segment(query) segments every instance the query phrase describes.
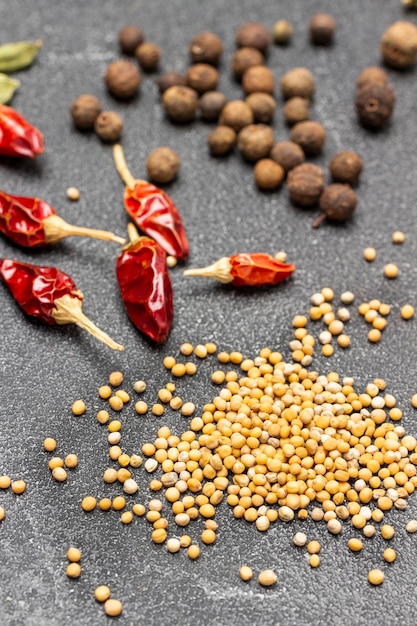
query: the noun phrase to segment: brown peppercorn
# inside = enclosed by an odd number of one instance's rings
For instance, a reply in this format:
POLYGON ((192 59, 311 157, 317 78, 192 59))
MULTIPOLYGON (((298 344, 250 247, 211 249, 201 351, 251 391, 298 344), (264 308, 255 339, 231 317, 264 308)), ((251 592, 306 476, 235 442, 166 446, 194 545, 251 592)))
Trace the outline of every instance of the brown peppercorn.
POLYGON ((310 38, 312 42, 317 45, 327 46, 332 44, 333 42, 336 25, 334 18, 329 14, 321 13, 313 16, 310 21, 309 26, 310 38))
POLYGON ((180 159, 175 151, 168 147, 158 147, 149 154, 146 161, 146 166, 148 177, 151 181, 158 183, 167 183, 172 181, 177 176, 180 166, 180 159))
POLYGON ((368 83, 375 83, 384 84, 384 85, 388 83, 388 76, 384 69, 377 66, 370 66, 361 71, 361 72, 357 78, 356 83, 357 89, 361 89, 365 85, 368 83))
POLYGON ((231 65, 232 71, 236 79, 240 81, 245 71, 251 67, 264 64, 264 57, 260 51, 255 48, 249 47, 243 47, 236 50, 232 58, 231 65))
POLYGON ((281 185, 285 177, 285 173, 282 167, 277 163, 271 159, 265 158, 257 162, 254 167, 254 176, 256 185, 262 190, 270 191, 275 189, 281 185))
POLYGON ((152 72, 156 70, 159 64, 161 57, 161 49, 155 44, 151 42, 144 42, 138 46, 135 50, 134 55, 142 69, 147 72, 152 72))
POLYGON ((355 104, 357 116, 362 125, 366 127, 376 129, 381 128, 386 125, 392 115, 395 103, 395 92, 389 84, 384 85, 376 83, 368 83, 357 91, 355 104))
POLYGON ((349 219, 355 210, 357 205, 357 198, 355 193, 351 187, 347 184, 333 183, 328 186, 323 192, 320 198, 320 208, 323 214, 313 223, 313 227, 319 226, 324 218, 334 221, 340 222, 349 219))
POLYGON ((123 128, 123 123, 121 118, 115 111, 102 111, 95 120, 94 129, 96 133, 102 141, 112 143, 118 141, 121 136, 123 128))
POLYGON ((417 26, 410 22, 404 21, 397 21, 388 27, 384 32, 381 38, 380 49, 384 62, 389 66, 398 69, 405 69, 410 67, 415 63, 417 52, 417 26))
POLYGON ((129 99, 136 95, 139 89, 141 82, 141 75, 137 67, 132 62, 125 60, 120 60, 112 63, 108 66, 105 76, 105 82, 110 93, 115 97, 119 99, 129 99))
POLYGON ((206 92, 215 90, 217 86, 219 77, 218 72, 213 66, 206 63, 198 63, 193 65, 187 70, 186 77, 187 85, 199 93, 202 94, 206 92))
POLYGON ((265 92, 271 94, 274 92, 274 77, 272 71, 268 68, 262 65, 259 65, 248 68, 243 75, 242 80, 242 87, 245 94, 248 94, 256 92, 265 92))
POLYGON ((290 22, 286 20, 279 20, 274 24, 272 32, 273 40, 275 44, 284 46, 288 44, 292 38, 293 32, 293 28, 290 22))
POLYGON ((308 207, 312 207, 318 202, 325 185, 325 180, 324 171, 320 167, 310 163, 304 163, 292 169, 288 174, 287 182, 290 199, 299 206, 308 207))
POLYGON ((89 130, 93 129, 95 120, 100 113, 102 109, 101 103, 96 96, 88 94, 82 94, 76 99, 72 103, 70 110, 74 125, 81 130, 89 130))
POLYGON ((235 37, 236 46, 240 48, 243 47, 252 47, 257 49, 264 53, 267 51, 271 42, 271 35, 268 29, 260 23, 254 22, 247 22, 238 28, 235 37))
POLYGON ((302 67, 295 67, 287 72, 281 77, 280 84, 283 97, 287 99, 298 96, 304 98, 311 99, 315 90, 315 81, 312 72, 306 68, 302 67))
POLYGON ((195 119, 196 112, 198 104, 198 97, 196 91, 186 86, 176 85, 170 87, 164 92, 162 97, 163 105, 168 116, 171 121, 179 123, 189 123, 195 119))
POLYGON ((263 124, 252 124, 243 128, 238 135, 237 145, 243 157, 249 161, 254 162, 268 156, 274 143, 274 137, 272 129, 268 126, 263 124))
POLYGON ((311 121, 304 121, 296 124, 292 129, 290 135, 291 140, 301 146, 306 155, 317 155, 322 151, 326 138, 326 133, 324 127, 319 122, 311 121))
POLYGON ((281 165, 286 173, 301 164, 305 161, 305 154, 301 147, 297 144, 291 141, 281 141, 274 145, 271 151, 270 156, 274 161, 281 165))
POLYGON ((223 156, 229 153, 233 148, 236 142, 236 132, 230 126, 222 125, 218 125, 210 134, 208 138, 208 143, 210 151, 213 156, 223 156))
POLYGON ((158 88, 161 95, 170 87, 175 86, 186 86, 186 79, 185 75, 183 75, 177 72, 172 71, 168 71, 160 75, 157 81, 158 88))
POLYGON ((209 32, 202 32, 195 35, 190 42, 189 51, 193 63, 207 63, 211 65, 217 66, 223 53, 223 45, 221 39, 213 33, 209 32))
POLYGON ((262 123, 267 124, 271 122, 276 108, 276 101, 270 94, 263 92, 255 92, 250 94, 246 99, 246 101, 253 113, 255 123, 262 123))
POLYGON ((198 102, 198 106, 201 114, 201 118, 206 121, 213 122, 217 121, 221 112, 223 108, 226 103, 226 96, 222 93, 218 91, 208 91, 202 95, 198 102))
POLYGON ((143 31, 139 28, 133 25, 126 25, 119 31, 118 36, 118 40, 121 51, 126 54, 133 56, 135 50, 145 39, 143 31))
POLYGON ((229 102, 224 106, 220 115, 219 124, 229 126, 238 132, 244 127, 253 123, 254 119, 253 112, 247 103, 241 100, 234 100, 229 102))
POLYGON ((284 105, 283 109, 284 117, 286 121, 289 125, 293 125, 299 122, 303 121, 308 120, 310 113, 310 102, 308 99, 299 97, 292 97, 287 100, 284 105))
POLYGON ((356 184, 362 171, 363 162, 357 153, 349 150, 345 150, 334 155, 329 164, 330 174, 335 181, 352 185, 356 184))

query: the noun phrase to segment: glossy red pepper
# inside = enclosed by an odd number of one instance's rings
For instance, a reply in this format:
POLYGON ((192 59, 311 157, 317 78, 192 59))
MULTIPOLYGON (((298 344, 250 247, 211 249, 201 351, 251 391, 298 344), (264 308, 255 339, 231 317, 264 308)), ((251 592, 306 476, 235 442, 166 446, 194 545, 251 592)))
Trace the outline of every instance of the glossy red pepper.
POLYGON ((295 265, 282 263, 265 253, 240 253, 227 257, 223 257, 212 265, 204 268, 189 269, 183 273, 187 276, 202 276, 216 279, 225 284, 230 283, 236 286, 251 286, 274 285, 282 281, 291 276, 295 269, 295 265))
POLYGON ((114 145, 114 158, 117 169, 126 186, 124 197, 124 205, 129 215, 139 229, 157 241, 168 254, 180 259, 185 259, 190 251, 184 227, 179 213, 171 198, 164 191, 147 181, 134 179, 127 167, 121 146, 114 145))
POLYGON ((33 158, 37 155, 43 153, 43 136, 41 132, 33 126, 21 115, 12 108, 5 105, 0 105, 0 154, 4 155, 33 158))
POLYGON ((37 266, 9 259, 0 259, 0 278, 7 285, 13 296, 25 313, 41 320, 48 325, 73 323, 86 330, 109 347, 116 350, 124 350, 123 346, 115 342, 106 334, 94 325, 82 312, 82 305, 83 295, 78 289, 70 276, 56 268, 52 267, 37 266))
POLYGON ((55 209, 43 200, 36 198, 14 196, 0 191, 0 232, 19 245, 26 247, 38 247, 55 243, 69 236, 84 236, 116 242, 123 245, 125 240, 107 231, 84 228, 70 225, 57 215, 55 209))
POLYGON ((154 240, 146 236, 139 237, 134 224, 129 224, 128 230, 131 242, 123 249, 116 262, 116 272, 122 298, 128 315, 134 325, 147 336, 157 342, 165 341, 171 329, 173 318, 173 301, 171 284, 166 262, 166 254, 162 247, 154 240))

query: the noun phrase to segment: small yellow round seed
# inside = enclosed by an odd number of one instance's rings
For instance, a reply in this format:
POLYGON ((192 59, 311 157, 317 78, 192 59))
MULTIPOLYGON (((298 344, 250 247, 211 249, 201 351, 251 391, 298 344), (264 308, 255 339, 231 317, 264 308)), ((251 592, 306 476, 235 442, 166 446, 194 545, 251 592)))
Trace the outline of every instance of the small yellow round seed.
POLYGON ((147 413, 148 409, 148 406, 146 402, 142 401, 137 401, 135 404, 135 410, 139 415, 143 415, 147 413))
POLYGON ((140 517, 144 515, 146 511, 146 509, 144 505, 140 503, 135 503, 132 508, 133 513, 138 516, 140 517))
POLYGON ((316 554, 320 552, 321 547, 319 542, 315 540, 311 541, 307 544, 307 551, 311 554, 316 554))
POLYGON ((94 596, 97 601, 102 603, 109 599, 111 592, 110 588, 106 585, 100 585, 95 589, 94 594, 94 596))
POLYGON ((6 489, 10 487, 11 483, 11 479, 10 477, 6 475, 2 475, 1 477, 0 475, 0 489, 6 489))
POLYGON ((96 418, 100 424, 106 424, 109 420, 110 417, 108 412, 105 410, 100 410, 97 414, 96 418))
POLYGON ((116 387, 120 385, 123 381, 124 377, 122 372, 119 371, 115 371, 110 374, 109 378, 109 382, 111 386, 116 387))
POLYGON ((122 513, 120 517, 121 522, 126 525, 131 523, 133 519, 133 513, 130 511, 126 511, 122 513))
POLYGON ((401 316, 404 320, 408 320, 414 317, 415 311, 413 306, 408 304, 405 304, 401 309, 401 316))
POLYGON ((70 562, 79 562, 81 559, 82 554, 81 553, 80 549, 72 546, 68 549, 67 553, 67 557, 70 562))
POLYGON ((195 363, 191 362, 186 362, 185 365, 186 374, 191 376, 195 375, 197 371, 197 367, 195 363))
POLYGON ((320 563, 320 558, 318 554, 312 554, 309 559, 310 566, 314 568, 318 567, 320 563))
POLYGON ((116 396, 121 399, 124 404, 128 403, 130 401, 130 397, 128 393, 124 390, 122 389, 115 391, 115 396, 116 396))
POLYGON ((49 452, 53 452, 56 448, 57 444, 56 440, 52 438, 45 438, 43 444, 45 451, 49 452))
POLYGON ((113 598, 110 598, 105 601, 104 606, 104 610, 106 614, 107 615, 111 617, 115 617, 121 614, 123 609, 123 606, 121 601, 117 599, 113 598))
POLYGON ((186 373, 186 368, 184 364, 182 363, 175 363, 171 369, 171 372, 173 376, 178 377, 183 377, 186 373))
POLYGON ((391 563, 395 561, 397 555, 395 550, 391 548, 386 548, 383 553, 383 557, 385 561, 391 563))
POLYGON ((381 337, 381 331, 375 328, 372 328, 368 333, 368 340, 373 343, 376 343, 380 341, 381 337))
POLYGON ((74 469, 78 464, 78 458, 76 454, 70 453, 72 454, 68 454, 65 459, 65 463, 66 467, 70 469, 74 469))
POLYGON ((81 572, 81 567, 79 563, 73 562, 68 565, 66 569, 66 573, 69 578, 77 578, 80 576, 81 572))
POLYGON ((23 493, 26 489, 26 482, 22 480, 17 480, 12 482, 11 487, 12 491, 16 494, 19 495, 23 493))
POLYGON ((405 234, 401 231, 394 231, 392 235, 392 242, 398 244, 400 244, 404 242, 405 240, 405 234))
POLYGON ((394 535, 395 534, 395 530, 392 526, 388 524, 384 524, 381 528, 380 530, 381 534, 382 537, 387 540, 391 539, 394 535))
POLYGON ((398 276, 399 272, 398 266, 392 263, 389 263, 384 266, 384 273, 385 277, 392 279, 396 278, 398 276))
POLYGON ((49 469, 54 470, 55 468, 62 467, 64 466, 64 462, 62 458, 58 457, 53 457, 49 460, 48 465, 49 469))
POLYGON ((105 511, 109 511, 111 508, 111 500, 108 498, 102 498, 98 503, 99 509, 105 511))
POLYGON ((375 248, 372 247, 368 247, 364 249, 363 254, 365 260, 369 262, 371 262, 375 260, 376 256, 376 252, 375 248))
POLYGON ((152 409, 151 410, 152 414, 157 416, 161 416, 163 415, 165 410, 163 405, 159 403, 156 403, 152 405, 152 409))
POLYGON ((368 581, 373 585, 380 585, 384 580, 384 573, 379 569, 373 569, 368 572, 368 581))
POLYGON ((96 506, 97 502, 96 500, 97 499, 92 496, 88 496, 84 497, 81 503, 81 506, 84 511, 89 512, 94 510, 96 506))
POLYGON ((358 538, 350 538, 348 542, 348 547, 354 552, 358 552, 362 550, 363 546, 363 542, 358 538))
POLYGON ((86 406, 83 400, 78 400, 73 403, 71 408, 72 412, 75 416, 79 416, 83 414, 86 410, 86 406))
POLYGON ((178 261, 176 257, 171 255, 167 255, 166 260, 166 261, 168 268, 172 269, 173 268, 176 266, 178 261))
POLYGON ((5 516, 5 512, 4 508, 0 506, 0 522, 4 520, 5 516))
POLYGON ((67 478, 67 474, 66 470, 62 467, 57 467, 52 470, 52 477, 58 482, 65 482, 67 478))
POLYGON ((143 393, 146 389, 146 382, 142 380, 139 380, 134 383, 133 388, 136 393, 143 393))
POLYGON ((158 544, 163 543, 164 543, 167 537, 167 533, 165 529, 163 528, 159 528, 155 530, 152 533, 151 537, 153 542, 158 544))
POLYGON ((409 521, 406 526, 406 531, 411 534, 416 533, 417 531, 417 520, 409 520, 409 521))
POLYGON ((112 507, 113 509, 118 511, 123 509, 125 506, 126 505, 126 501, 124 497, 122 496, 116 496, 112 501, 112 507))
POLYGON ((113 410, 118 412, 122 410, 124 405, 123 401, 117 396, 115 395, 109 398, 109 404, 110 406, 113 410))
POLYGON ((277 580, 277 577, 274 571, 270 569, 266 569, 266 570, 261 571, 258 576, 258 582, 263 586, 271 586, 275 584, 277 580))
POLYGON ((213 544, 216 540, 216 534, 213 530, 209 529, 205 529, 201 534, 201 538, 204 544, 213 544))
POLYGON ((189 558, 193 560, 198 558, 200 555, 200 549, 198 545, 192 544, 188 547, 187 552, 187 554, 189 558))
POLYGON ((187 402, 182 405, 181 410, 182 415, 186 416, 190 416, 194 413, 196 408, 194 403, 190 402, 187 402))
POLYGON ((68 199, 72 201, 78 201, 80 197, 80 191, 75 186, 71 186, 66 189, 66 194, 68 199))
POLYGON ((241 579, 246 582, 247 581, 251 580, 253 576, 253 570, 248 566, 241 566, 239 570, 239 574, 241 579))
POLYGON ((109 399, 112 393, 111 387, 108 385, 104 385, 100 387, 98 391, 99 397, 102 399, 109 399))
POLYGON ((347 335, 343 333, 337 337, 337 342, 340 347, 344 349, 348 348, 350 346, 351 342, 350 337, 347 335))
POLYGON ((180 353, 184 355, 185 356, 189 356, 192 354, 194 349, 192 344, 188 342, 184 342, 186 343, 181 344, 180 349, 180 353))
POLYGON ((206 358, 207 356, 207 350, 205 345, 199 344, 195 347, 195 349, 194 351, 196 356, 202 359, 206 358))

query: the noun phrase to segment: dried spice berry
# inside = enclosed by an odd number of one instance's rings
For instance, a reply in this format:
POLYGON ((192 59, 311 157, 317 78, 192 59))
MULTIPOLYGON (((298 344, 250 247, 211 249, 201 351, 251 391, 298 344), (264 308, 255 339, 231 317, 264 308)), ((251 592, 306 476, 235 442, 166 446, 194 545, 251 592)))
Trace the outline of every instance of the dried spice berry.
POLYGON ((152 182, 165 184, 172 181, 177 175, 180 168, 180 159, 177 153, 169 147, 162 146, 164 147, 158 147, 149 154, 146 161, 146 166, 148 177, 152 182))
POLYGON ((297 144, 291 141, 281 141, 274 145, 271 151, 270 156, 273 160, 283 167, 284 171, 288 172, 305 161, 305 154, 301 147, 297 144))
POLYGON ((158 79, 157 84, 160 94, 163 94, 169 87, 176 86, 186 86, 186 79, 185 75, 173 71, 169 71, 160 75, 158 79))
POLYGON ((70 110, 74 125, 81 130, 90 130, 94 128, 94 123, 102 109, 101 103, 96 96, 89 94, 83 94, 73 101, 70 110))
POLYGON ((298 205, 304 207, 311 207, 317 204, 324 189, 325 181, 324 171, 320 167, 310 163, 304 163, 289 171, 287 179, 287 183, 289 195, 291 200, 298 205))
POLYGON ((299 97, 310 99, 312 98, 315 90, 315 81, 312 72, 306 68, 302 67, 297 67, 288 71, 281 77, 280 84, 283 97, 287 99, 298 96, 299 97))
POLYGON ((276 108, 276 101, 270 94, 263 92, 255 92, 250 94, 246 99, 246 101, 253 113, 255 123, 262 123, 267 124, 271 122, 276 108))
POLYGON ((355 211, 357 204, 357 198, 353 189, 348 184, 332 183, 323 192, 320 198, 320 207, 322 214, 313 222, 313 227, 318 227, 322 222, 326 218, 330 220, 339 222, 348 220, 355 211))
POLYGON ((115 111, 102 111, 95 120, 94 129, 96 133, 102 141, 106 142, 113 143, 119 140, 121 136, 123 128, 123 123, 121 118, 115 111))
POLYGON ((219 120, 219 124, 229 126, 238 132, 244 127, 253 123, 254 119, 253 112, 247 103, 241 100, 234 100, 227 103, 223 108, 219 120))
POLYGON ((216 34, 209 32, 202 32, 195 35, 190 42, 189 51, 191 59, 193 63, 207 63, 211 65, 217 66, 223 53, 223 45, 221 40, 216 34))
POLYGON ((417 52, 417 26, 410 22, 404 21, 397 21, 388 27, 383 34, 381 39, 380 46, 381 54, 385 63, 389 66, 398 69, 406 69, 412 66, 416 60, 417 52))
POLYGON ((151 42, 144 42, 138 46, 135 50, 134 55, 142 69, 147 72, 151 72, 155 71, 158 67, 161 57, 162 53, 160 48, 155 44, 151 42))
POLYGON ((274 24, 272 34, 274 43, 278 45, 283 45, 283 46, 287 45, 290 41, 292 37, 293 33, 293 28, 290 22, 286 20, 279 20, 274 24))
POLYGON ((105 76, 106 85, 110 93, 115 97, 122 100, 134 97, 138 92, 141 82, 141 75, 137 67, 131 62, 127 60, 121 60, 111 63, 108 67, 105 76))
POLYGON ((186 86, 174 85, 166 90, 163 94, 162 99, 164 108, 170 120, 177 123, 190 123, 195 119, 198 103, 198 96, 196 91, 186 86))
POLYGON ((291 140, 301 146, 301 147, 306 155, 317 155, 322 151, 326 138, 326 133, 324 127, 319 122, 311 121, 304 121, 296 124, 292 129, 290 135, 291 140))
POLYGON ((393 88, 388 84, 368 83, 357 91, 355 104, 357 116, 363 126, 373 129, 379 129, 386 125, 392 115, 395 103, 395 94, 393 88))
POLYGON ((308 120, 310 113, 310 102, 308 99, 299 97, 296 96, 288 99, 285 103, 283 109, 284 118, 289 125, 293 125, 299 122, 303 121, 308 120))
POLYGON ((208 144, 210 151, 213 156, 223 156, 231 152, 236 143, 237 134, 230 126, 222 125, 218 125, 210 134, 208 138, 208 144))
POLYGON ((217 121, 222 110, 226 103, 226 96, 222 93, 218 91, 208 91, 202 95, 198 102, 199 110, 200 108, 201 118, 206 121, 213 122, 217 121))
POLYGON ((274 92, 274 77, 272 71, 268 68, 262 65, 254 66, 246 70, 242 77, 242 87, 245 94, 248 94, 256 92, 265 92, 271 94, 274 92))
POLYGON ((239 132, 237 144, 238 148, 245 159, 252 162, 257 161, 269 155, 269 154, 274 143, 274 137, 272 129, 268 126, 263 124, 252 124, 245 127, 239 132))
POLYGON ((272 191, 280 186, 284 180, 285 174, 284 169, 277 163, 273 160, 265 157, 257 162, 254 167, 254 176, 256 185, 262 190, 272 191))
POLYGON ((356 85, 357 89, 361 89, 365 85, 369 83, 375 83, 384 84, 384 85, 388 83, 388 76, 384 69, 377 66, 370 66, 361 71, 361 72, 357 78, 356 85))
POLYGON ((206 63, 197 63, 188 68, 186 75, 187 85, 199 93, 202 94, 208 91, 212 91, 216 89, 219 80, 218 71, 213 66, 206 63))
POLYGON ((126 25, 119 31, 118 36, 118 40, 121 51, 126 54, 133 56, 135 49, 145 40, 144 34, 142 30, 136 26, 132 25, 126 25))
POLYGON ((313 44, 326 46, 331 45, 333 42, 336 25, 334 18, 329 14, 321 13, 313 16, 310 21, 309 26, 310 38, 313 44))
POLYGON ((356 184, 362 171, 363 162, 357 153, 349 150, 345 150, 334 155, 329 164, 330 174, 335 181, 352 185, 356 184))
POLYGON ((258 49, 250 47, 243 47, 236 50, 232 58, 231 65, 232 72, 235 78, 240 81, 244 73, 251 67, 264 64, 264 57, 258 49))
POLYGON ((256 22, 248 22, 244 24, 236 31, 235 40, 237 47, 252 47, 257 49, 264 53, 267 51, 271 42, 271 35, 267 28, 261 24, 256 22))

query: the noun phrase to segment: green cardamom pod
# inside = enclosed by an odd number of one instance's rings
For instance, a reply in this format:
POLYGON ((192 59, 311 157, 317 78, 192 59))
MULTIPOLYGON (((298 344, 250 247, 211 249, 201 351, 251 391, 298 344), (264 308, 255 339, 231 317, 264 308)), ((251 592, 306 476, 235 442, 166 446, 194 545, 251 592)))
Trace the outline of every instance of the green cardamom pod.
POLYGON ((7 74, 0 73, 0 104, 7 104, 12 98, 16 89, 20 88, 20 81, 16 79, 10 78, 7 74))
POLYGON ((7 44, 0 45, 0 72, 10 73, 18 71, 27 67, 34 61, 42 45, 41 41, 30 42, 24 41, 7 44))

